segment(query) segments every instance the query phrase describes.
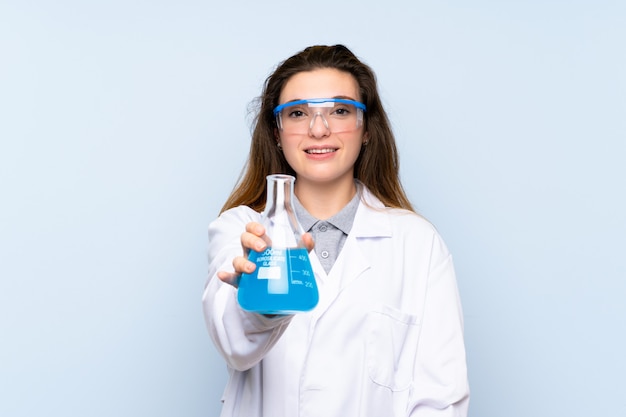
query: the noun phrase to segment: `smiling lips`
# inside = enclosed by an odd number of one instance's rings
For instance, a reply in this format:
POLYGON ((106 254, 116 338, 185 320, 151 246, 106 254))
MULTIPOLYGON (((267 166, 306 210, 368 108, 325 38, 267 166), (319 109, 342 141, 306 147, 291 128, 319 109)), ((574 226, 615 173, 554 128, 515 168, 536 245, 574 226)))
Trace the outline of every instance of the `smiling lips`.
POLYGON ((306 153, 311 154, 324 154, 334 152, 338 149, 334 148, 322 148, 320 149, 309 149, 305 150, 306 153))

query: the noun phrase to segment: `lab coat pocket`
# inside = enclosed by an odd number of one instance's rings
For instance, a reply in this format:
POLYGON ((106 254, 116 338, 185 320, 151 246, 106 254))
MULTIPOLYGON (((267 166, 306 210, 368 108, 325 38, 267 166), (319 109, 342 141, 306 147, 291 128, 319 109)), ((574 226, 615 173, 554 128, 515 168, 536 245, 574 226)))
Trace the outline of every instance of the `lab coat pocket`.
POLYGON ((369 377, 375 383, 388 388, 393 391, 399 391, 407 389, 411 385, 419 335, 420 323, 417 317, 403 312, 388 306, 382 306, 379 310, 369 312, 368 322, 369 326, 366 349, 366 358, 369 377))

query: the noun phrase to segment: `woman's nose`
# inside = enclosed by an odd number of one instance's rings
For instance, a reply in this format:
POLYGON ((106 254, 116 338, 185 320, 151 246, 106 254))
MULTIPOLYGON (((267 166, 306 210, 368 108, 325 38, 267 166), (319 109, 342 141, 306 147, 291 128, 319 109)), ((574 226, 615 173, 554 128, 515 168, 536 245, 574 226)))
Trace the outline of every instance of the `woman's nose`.
POLYGON ((330 132, 329 126, 327 121, 321 112, 316 112, 313 116, 309 128, 309 132, 311 136, 316 137, 322 137, 327 136, 330 132))

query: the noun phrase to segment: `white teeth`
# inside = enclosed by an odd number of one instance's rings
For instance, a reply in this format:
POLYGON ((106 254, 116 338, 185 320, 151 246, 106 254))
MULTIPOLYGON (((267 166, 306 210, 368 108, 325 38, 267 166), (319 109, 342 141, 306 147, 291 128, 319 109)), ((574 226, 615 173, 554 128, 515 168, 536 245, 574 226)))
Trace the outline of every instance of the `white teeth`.
POLYGON ((306 151, 307 153, 314 154, 321 154, 333 152, 335 151, 335 149, 327 148, 325 149, 310 149, 306 151))

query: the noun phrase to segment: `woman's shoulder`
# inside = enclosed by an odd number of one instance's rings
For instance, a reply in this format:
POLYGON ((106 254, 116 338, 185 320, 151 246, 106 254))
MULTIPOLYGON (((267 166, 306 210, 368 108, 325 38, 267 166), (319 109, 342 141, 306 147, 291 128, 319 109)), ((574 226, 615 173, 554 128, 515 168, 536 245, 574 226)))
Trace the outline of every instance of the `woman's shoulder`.
POLYGON ((405 209, 387 207, 385 209, 389 216, 391 222, 395 228, 404 229, 408 231, 413 231, 417 229, 426 232, 437 233, 436 229, 432 222, 422 215, 413 211, 405 209))
POLYGON ((431 222, 422 215, 411 210, 400 208, 388 207, 383 204, 367 187, 363 186, 362 191, 362 199, 364 206, 387 217, 394 227, 414 229, 419 228, 425 230, 430 230, 435 231, 435 228, 431 222))
POLYGON ((442 236, 433 223, 423 216, 412 211, 401 209, 387 208, 388 215, 392 230, 391 234, 407 244, 411 247, 426 246, 434 253, 438 253, 437 257, 444 258, 448 256, 450 252, 442 236))
POLYGON ((245 205, 241 205, 229 209, 222 212, 219 217, 259 217, 260 213, 256 212, 251 208, 245 205))
POLYGON ((252 221, 259 221, 261 215, 249 207, 244 205, 231 208, 221 213, 216 219, 212 221, 210 227, 218 227, 226 225, 233 225, 237 226, 244 225, 252 221))

